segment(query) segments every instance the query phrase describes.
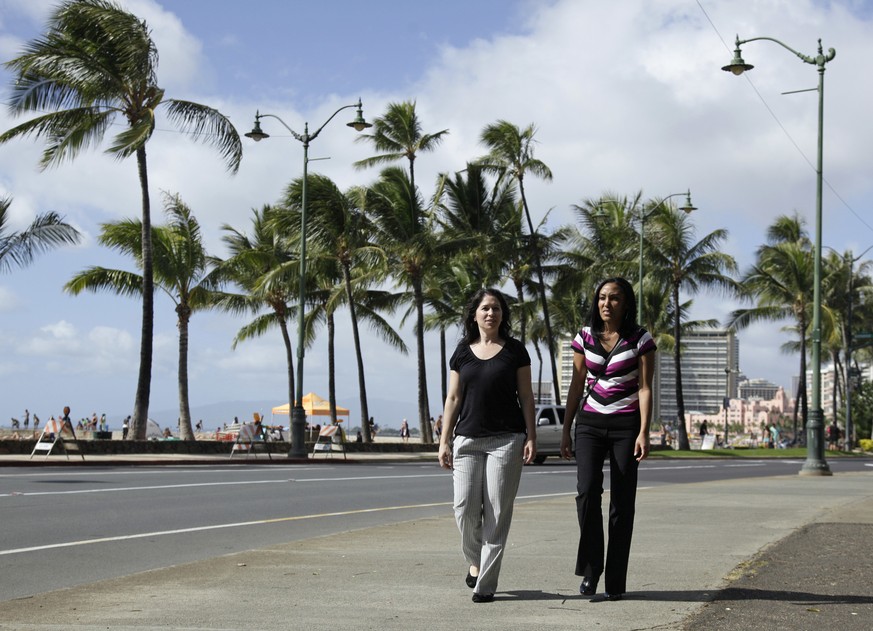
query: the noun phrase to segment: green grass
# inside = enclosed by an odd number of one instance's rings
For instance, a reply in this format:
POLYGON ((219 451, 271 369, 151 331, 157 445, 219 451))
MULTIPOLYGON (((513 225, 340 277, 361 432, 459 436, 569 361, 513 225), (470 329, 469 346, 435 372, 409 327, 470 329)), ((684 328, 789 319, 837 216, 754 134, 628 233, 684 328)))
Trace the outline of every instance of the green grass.
MULTIPOLYGON (((703 450, 655 450, 649 453, 651 458, 719 458, 752 459, 779 458, 805 459, 807 455, 807 449, 803 447, 785 449, 747 448, 703 450)), ((849 453, 834 451, 825 451, 825 459, 869 456, 870 454, 849 453)))

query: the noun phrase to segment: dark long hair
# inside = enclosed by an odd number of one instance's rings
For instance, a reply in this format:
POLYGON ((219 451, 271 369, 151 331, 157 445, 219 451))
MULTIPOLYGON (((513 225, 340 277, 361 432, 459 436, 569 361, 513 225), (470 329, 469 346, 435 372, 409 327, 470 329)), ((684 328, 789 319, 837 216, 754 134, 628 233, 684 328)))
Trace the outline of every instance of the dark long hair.
POLYGON ((473 294, 465 308, 462 322, 463 326, 463 333, 461 342, 464 344, 470 344, 478 340, 480 336, 479 329, 475 319, 477 309, 486 295, 496 298, 499 302, 502 314, 501 321, 498 330, 498 334, 500 338, 507 340, 511 338, 510 308, 504 296, 499 290, 491 288, 482 288, 473 294))
POLYGON ((599 311, 599 294, 604 286, 611 283, 617 285, 623 295, 626 309, 618 333, 623 337, 627 337, 635 332, 640 327, 636 321, 637 309, 637 301, 631 284, 625 279, 621 277, 611 277, 601 281, 596 288, 592 302, 589 317, 589 325, 593 334, 598 335, 603 332, 604 324, 599 311))

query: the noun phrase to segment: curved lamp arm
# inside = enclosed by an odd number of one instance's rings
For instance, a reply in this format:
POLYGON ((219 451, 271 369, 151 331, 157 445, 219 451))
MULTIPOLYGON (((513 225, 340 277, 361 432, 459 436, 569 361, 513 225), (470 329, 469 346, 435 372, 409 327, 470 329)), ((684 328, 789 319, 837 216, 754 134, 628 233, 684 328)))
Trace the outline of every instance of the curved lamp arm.
POLYGON ((269 135, 262 131, 260 125, 260 119, 269 117, 276 120, 291 133, 294 138, 306 145, 318 136, 327 124, 340 112, 346 109, 353 108, 357 108, 357 116, 355 120, 347 124, 359 131, 372 126, 372 125, 364 120, 362 112, 362 102, 359 97, 358 103, 354 104, 345 105, 337 109, 314 133, 310 134, 308 130, 308 122, 305 123, 304 129, 304 133, 300 134, 295 131, 277 115, 256 113, 255 122, 253 130, 244 135, 257 141, 270 137, 269 135))
POLYGON ((674 197, 685 195, 687 199, 686 204, 679 209, 689 213, 697 209, 691 204, 690 193, 690 188, 688 191, 679 193, 670 194, 663 198, 646 213, 638 212, 639 220, 644 221, 650 217, 662 206, 670 199, 674 197))
POLYGON ((816 57, 812 57, 799 52, 777 39, 764 36, 740 40, 737 34, 736 45, 739 50, 739 45, 754 41, 763 40, 771 41, 781 46, 795 55, 806 63, 814 65, 822 66, 833 59, 836 53, 834 48, 829 48, 827 55, 824 54, 820 38, 818 41, 818 53, 816 57))
POLYGON ((775 38, 763 36, 746 39, 741 40, 737 34, 735 45, 734 57, 730 64, 721 68, 738 76, 747 70, 751 70, 755 66, 745 63, 742 57, 741 45, 750 42, 762 40, 770 41, 776 43, 790 52, 806 63, 817 66, 822 73, 826 65, 825 64, 834 59, 836 53, 834 48, 830 48, 826 55, 823 51, 820 38, 818 41, 818 54, 814 57, 806 55, 795 50, 781 41, 775 38))

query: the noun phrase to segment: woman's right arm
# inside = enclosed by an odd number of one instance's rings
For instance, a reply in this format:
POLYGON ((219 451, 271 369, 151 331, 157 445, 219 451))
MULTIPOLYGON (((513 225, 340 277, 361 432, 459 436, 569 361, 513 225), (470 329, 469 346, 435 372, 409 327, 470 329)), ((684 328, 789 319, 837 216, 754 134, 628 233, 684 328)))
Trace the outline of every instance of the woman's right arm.
POLYGON ((442 431, 440 435, 440 440, 438 458, 439 463, 442 468, 453 469, 451 443, 453 436, 455 424, 460 410, 461 400, 459 373, 452 369, 449 374, 449 382, 446 400, 444 405, 443 416, 442 431))
POLYGON ((572 377, 568 392, 563 423, 561 445, 560 449, 561 457, 565 459, 572 459, 572 451, 571 428, 578 409, 579 402, 583 394, 587 373, 584 353, 574 351, 572 377))

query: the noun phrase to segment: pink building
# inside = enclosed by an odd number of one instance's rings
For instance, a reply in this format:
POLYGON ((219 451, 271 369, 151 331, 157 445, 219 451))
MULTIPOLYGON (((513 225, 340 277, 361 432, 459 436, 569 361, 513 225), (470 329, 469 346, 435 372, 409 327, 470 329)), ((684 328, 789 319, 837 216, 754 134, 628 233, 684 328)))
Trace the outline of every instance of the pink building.
MULTIPOLYGON (((759 435, 762 425, 790 426, 792 422, 794 407, 794 402, 786 393, 783 387, 779 387, 771 400, 753 399, 748 400, 740 399, 730 399, 727 414, 727 419, 730 435, 740 434, 759 435)), ((689 436, 697 436, 701 422, 706 421, 710 429, 710 433, 717 434, 723 433, 725 421, 725 410, 715 414, 690 413, 686 415, 687 430, 689 436)))

